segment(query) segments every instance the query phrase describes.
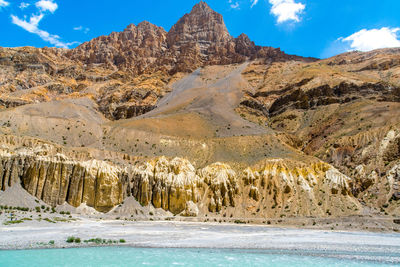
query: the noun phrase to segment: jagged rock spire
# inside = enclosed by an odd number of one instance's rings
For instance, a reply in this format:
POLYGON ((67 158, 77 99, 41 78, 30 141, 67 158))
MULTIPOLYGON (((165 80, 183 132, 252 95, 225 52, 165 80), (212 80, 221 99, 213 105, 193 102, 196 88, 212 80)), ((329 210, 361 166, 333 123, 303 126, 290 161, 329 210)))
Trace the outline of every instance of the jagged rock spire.
POLYGON ((222 15, 212 10, 205 2, 201 1, 194 6, 189 14, 186 14, 172 27, 167 36, 168 46, 181 45, 192 41, 201 42, 203 46, 207 46, 207 43, 215 43, 228 41, 232 39, 225 25, 222 15))

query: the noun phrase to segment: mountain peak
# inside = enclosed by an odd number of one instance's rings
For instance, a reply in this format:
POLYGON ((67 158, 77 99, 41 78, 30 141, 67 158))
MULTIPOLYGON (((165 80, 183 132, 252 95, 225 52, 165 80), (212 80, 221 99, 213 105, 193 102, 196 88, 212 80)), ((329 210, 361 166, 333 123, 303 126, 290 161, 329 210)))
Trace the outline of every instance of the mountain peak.
POLYGON ((287 55, 277 48, 256 46, 247 35, 243 34, 235 39, 230 35, 225 25, 222 15, 213 10, 206 2, 200 1, 172 27, 168 33, 164 29, 146 21, 142 22, 137 25, 131 24, 122 32, 114 32, 107 36, 101 36, 83 44, 68 52, 68 57, 89 64, 102 64, 113 69, 119 69, 128 70, 135 75, 143 73, 161 70, 173 74, 177 72, 189 72, 206 65, 215 65, 239 63, 249 59, 262 58, 274 61, 280 60, 303 59, 287 55))
POLYGON ((191 13, 202 12, 216 12, 214 11, 213 11, 207 3, 203 1, 200 1, 200 2, 193 6, 191 13))
POLYGON ((192 11, 188 14, 185 14, 170 30, 167 37, 169 46, 180 45, 192 42, 205 44, 208 43, 216 43, 225 42, 232 39, 225 25, 222 15, 211 9, 205 2, 201 1, 193 7, 192 11))

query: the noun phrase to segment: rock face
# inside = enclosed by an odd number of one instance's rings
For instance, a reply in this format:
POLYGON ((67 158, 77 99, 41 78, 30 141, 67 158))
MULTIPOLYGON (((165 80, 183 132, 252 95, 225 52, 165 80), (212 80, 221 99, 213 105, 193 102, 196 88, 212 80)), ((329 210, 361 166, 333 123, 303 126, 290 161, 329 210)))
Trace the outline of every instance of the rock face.
POLYGON ((143 22, 136 26, 131 24, 122 32, 96 38, 77 47, 67 53, 68 57, 86 64, 103 63, 112 68, 116 69, 127 70, 135 75, 157 71, 163 71, 172 74, 179 72, 190 72, 202 66, 209 65, 240 63, 248 59, 263 58, 271 61, 300 60, 313 60, 300 57, 287 55, 276 48, 255 46, 244 33, 235 39, 228 32, 221 15, 211 9, 205 2, 202 1, 195 5, 190 13, 185 15, 172 27, 168 33, 163 29, 148 22, 143 22))
POLYGON ((391 199, 389 200, 400 200, 400 166, 398 165, 396 165, 390 170, 388 175, 387 177, 391 190, 389 194, 390 195, 391 193, 391 199))
POLYGON ((228 165, 219 163, 215 163, 206 167, 200 171, 201 175, 204 179, 204 181, 210 188, 212 193, 210 202, 207 209, 211 212, 220 211, 223 206, 235 206, 235 194, 238 193, 238 182, 237 175, 233 169, 228 165))
POLYGON ((141 73, 161 58, 167 49, 166 38, 167 34, 163 28, 154 25, 148 22, 142 22, 136 26, 132 24, 127 27, 123 32, 118 33, 114 32, 107 36, 102 36, 94 39, 81 45, 77 48, 70 51, 66 54, 71 58, 89 64, 105 64, 109 67, 117 69, 128 69, 135 74, 141 73))
MULTIPOLYGON (((148 112, 153 109, 157 102, 167 91, 167 84, 171 78, 161 73, 144 74, 136 77, 130 73, 107 68, 110 64, 101 64, 88 67, 81 63, 70 59, 65 56, 66 50, 53 48, 45 48, 41 49, 28 47, 22 48, 0 48, 0 108, 11 108, 41 102, 46 102, 63 99, 72 99, 84 97, 93 98, 97 103, 101 112, 109 119, 123 119, 138 116, 148 112)), ((135 62, 139 60, 131 59, 135 62)))
POLYGON ((245 190, 248 194, 249 199, 257 203, 261 203, 261 207, 269 214, 273 214, 277 216, 286 212, 294 214, 311 215, 316 215, 323 216, 330 213, 339 214, 344 214, 354 212, 359 209, 360 205, 353 197, 351 191, 350 183, 351 179, 341 173, 330 165, 320 162, 307 165, 297 162, 282 160, 267 160, 258 166, 246 169, 243 173, 244 186, 245 190), (336 206, 332 203, 342 203, 336 206))
POLYGON ((84 203, 100 211, 107 211, 123 201, 122 186, 118 170, 104 162, 94 160, 82 162, 71 161, 61 154, 51 157, 34 155, 30 153, 14 154, 2 151, 2 168, 10 171, 1 173, 2 179, 1 178, 2 189, 4 190, 16 183, 22 183, 23 187, 32 195, 52 206, 61 205, 67 202, 73 206, 77 207, 84 203))
POLYGON ((364 53, 358 52, 347 53, 313 63, 287 62, 278 62, 266 65, 260 62, 253 63, 243 74, 255 88, 254 92, 249 92, 242 98, 241 105, 237 110, 245 117, 256 122, 262 121, 275 130, 281 132, 281 140, 294 148, 314 156, 334 166, 352 180, 348 184, 353 194, 369 207, 377 208, 381 212, 395 212, 400 204, 392 199, 398 187, 391 177, 396 177, 395 166, 398 166, 400 158, 399 148, 400 136, 399 124, 400 82, 400 48, 373 51, 364 53))
POLYGON ((393 101, 400 102, 400 89, 391 90, 391 86, 384 83, 365 83, 360 85, 343 82, 331 88, 329 85, 325 85, 311 89, 312 90, 303 91, 300 89, 294 90, 289 94, 284 95, 276 100, 269 109, 269 113, 272 115, 277 115, 289 108, 308 109, 318 106, 323 106, 338 103, 346 103, 361 97, 382 101, 393 101))
MULTIPOLYGON (((221 15, 212 10, 205 2, 201 2, 192 8, 191 13, 183 16, 171 29, 167 35, 167 43, 170 50, 171 56, 177 59, 177 64, 174 71, 184 71, 187 69, 194 70, 199 66, 203 65, 226 64, 245 61, 245 56, 237 53, 235 40, 228 32, 221 15)), ((249 45, 254 46, 251 42, 249 45)))
POLYGON ((152 162, 146 162, 143 166, 136 167, 132 170, 133 175, 127 190, 134 196, 135 196, 142 205, 147 205, 152 204, 156 208, 162 208, 170 211, 175 214, 182 212, 186 207, 188 201, 198 202, 201 180, 191 163, 186 160, 177 158, 169 161, 164 157, 162 157, 152 162))
POLYGON ((189 44, 198 44, 201 49, 201 52, 205 54, 211 46, 218 46, 232 41, 233 40, 226 28, 222 15, 219 14, 211 9, 206 3, 201 1, 200 3, 194 6, 190 14, 186 14, 172 27, 167 36, 167 41, 170 48, 174 46, 178 47, 189 44))
POLYGON ((0 48, 0 83, 1 105, 6 108, 18 106, 35 102, 41 102, 48 101, 56 96, 65 95, 78 91, 82 88, 82 84, 71 79, 73 77, 77 77, 82 74, 82 70, 79 64, 65 57, 63 49, 51 48, 46 48, 40 49, 29 47, 21 48, 0 48))
POLYGON ((190 201, 189 200, 186 204, 185 210, 181 213, 179 214, 186 217, 197 217, 199 214, 199 210, 197 206, 194 202, 190 201))
POLYGON ((58 150, 47 146, 39 146, 34 148, 21 148, 14 152, 4 148, 0 150, 1 169, 0 178, 0 191, 20 183, 32 195, 54 207, 66 203, 76 207, 83 205, 94 208, 101 212, 107 212, 122 203, 126 198, 133 197, 143 206, 151 205, 183 216, 197 216, 201 214, 224 212, 250 201, 252 205, 264 207, 262 215, 278 216, 282 213, 308 215, 325 214, 322 210, 329 207, 336 214, 345 214, 346 212, 330 207, 335 201, 341 202, 340 208, 353 209, 359 205, 356 199, 352 197, 349 185, 350 179, 326 163, 315 163, 309 167, 298 162, 289 162, 282 160, 268 161, 262 164, 235 171, 227 164, 215 163, 198 170, 187 160, 179 158, 169 159, 162 157, 139 163, 132 164, 122 163, 117 164, 96 160, 75 160, 59 153, 53 154, 58 150), (330 202, 318 203, 318 201, 330 198, 330 202))

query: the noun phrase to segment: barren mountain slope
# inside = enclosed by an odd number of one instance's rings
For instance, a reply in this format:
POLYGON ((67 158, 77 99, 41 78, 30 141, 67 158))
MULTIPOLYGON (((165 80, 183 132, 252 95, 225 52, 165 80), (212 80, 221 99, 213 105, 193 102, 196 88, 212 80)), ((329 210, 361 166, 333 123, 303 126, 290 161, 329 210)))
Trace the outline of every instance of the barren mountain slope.
POLYGON ((237 111, 245 115, 249 120, 266 122, 272 129, 277 131, 288 144, 308 154, 313 155, 328 163, 332 164, 347 175, 353 178, 353 194, 372 206, 379 207, 387 206, 387 202, 398 200, 399 190, 397 171, 400 158, 397 148, 400 117, 399 111, 400 89, 400 49, 384 49, 366 53, 354 52, 341 55, 314 63, 289 62, 266 65, 255 62, 244 71, 246 79, 258 89, 254 92, 246 94, 237 111))
POLYGON ((168 84, 202 66, 241 63, 249 59, 259 58, 265 61, 284 61, 289 60, 312 61, 316 59, 288 55, 276 48, 257 46, 243 34, 234 39, 228 32, 221 15, 212 10, 206 3, 201 2, 174 25, 168 33, 163 29, 148 22, 143 22, 136 26, 131 24, 123 32, 114 32, 107 36, 101 36, 70 50, 65 49, 47 48, 40 49, 28 47, 20 48, 0 48, 0 84, 1 106, 10 107, 59 99, 86 96, 92 97, 97 103, 101 112, 108 118, 117 120, 138 116, 152 110, 159 99, 171 90, 168 84))

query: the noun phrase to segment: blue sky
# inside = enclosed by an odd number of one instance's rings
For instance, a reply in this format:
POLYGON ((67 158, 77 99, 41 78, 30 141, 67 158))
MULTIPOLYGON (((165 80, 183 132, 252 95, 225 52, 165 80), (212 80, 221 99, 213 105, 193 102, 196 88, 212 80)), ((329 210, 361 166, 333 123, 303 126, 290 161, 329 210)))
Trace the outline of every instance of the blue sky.
MULTIPOLYGON (((286 53, 323 58, 350 50, 368 51, 375 48, 400 46, 400 0, 208 0, 207 3, 216 11, 223 15, 228 29, 233 36, 237 36, 244 32, 258 45, 279 47, 286 53)), ((199 0, 124 0, 80 0, 0 0, 0 45, 5 47, 28 46, 44 47, 42 46, 74 47, 99 35, 107 35, 113 31, 121 31, 130 23, 137 24, 145 19, 167 30, 181 17, 190 10, 199 0)))

